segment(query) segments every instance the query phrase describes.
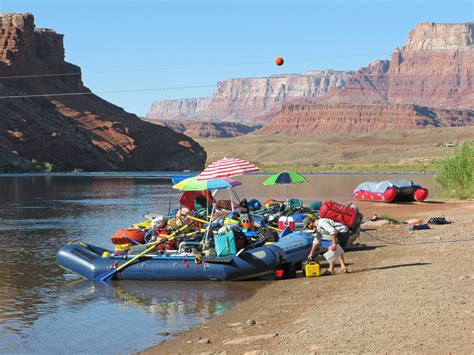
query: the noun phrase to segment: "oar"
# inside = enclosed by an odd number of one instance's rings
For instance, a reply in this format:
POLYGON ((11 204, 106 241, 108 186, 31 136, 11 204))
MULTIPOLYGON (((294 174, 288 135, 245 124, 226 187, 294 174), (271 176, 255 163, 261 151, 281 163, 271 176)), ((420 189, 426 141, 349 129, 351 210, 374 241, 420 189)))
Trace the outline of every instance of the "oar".
POLYGON ((123 269, 135 261, 151 251, 158 245, 162 244, 171 239, 175 236, 177 232, 182 230, 188 227, 188 225, 184 225, 184 226, 179 229, 179 230, 174 232, 165 238, 159 241, 158 241, 148 244, 150 247, 136 256, 131 259, 110 272, 107 272, 95 277, 95 280, 102 281, 106 281, 113 277, 117 272, 123 269))
POLYGON ((207 224, 210 223, 209 221, 201 219, 191 216, 186 216, 186 218, 190 218, 189 219, 197 221, 203 223, 207 224))
POLYGON ((283 230, 278 228, 267 225, 266 227, 279 232, 282 232, 283 230))
MULTIPOLYGON (((208 221, 200 219, 195 217, 189 216, 187 216, 187 218, 200 222, 205 223, 209 223, 208 221)), ((267 225, 266 227, 267 227, 273 230, 280 232, 282 231, 281 229, 267 225)))

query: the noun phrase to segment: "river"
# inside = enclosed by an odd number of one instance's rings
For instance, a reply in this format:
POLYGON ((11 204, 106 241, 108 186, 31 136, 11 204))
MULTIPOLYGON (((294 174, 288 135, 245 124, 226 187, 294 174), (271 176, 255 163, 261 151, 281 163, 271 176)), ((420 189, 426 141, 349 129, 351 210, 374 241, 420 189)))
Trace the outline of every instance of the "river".
MULTIPOLYGON (((203 282, 199 283, 159 282, 130 282, 100 283, 81 280, 59 268, 55 261, 55 253, 59 247, 70 241, 81 241, 111 248, 108 238, 117 229, 121 229, 141 220, 143 214, 149 211, 167 213, 170 207, 175 207, 180 192, 171 190, 170 173, 117 173, 83 174, 21 174, 0 175, 0 352, 15 353, 105 353, 124 354, 147 348, 164 340, 167 333, 175 333, 227 312, 237 303, 251 296, 266 281, 246 282, 203 282)), ((429 175, 391 175, 316 174, 307 176, 310 183, 290 186, 263 186, 262 181, 267 177, 261 175, 243 176, 238 178, 243 184, 235 189, 240 197, 264 199, 273 198, 300 197, 304 202, 332 199, 339 201, 350 201, 352 189, 360 182, 367 180, 382 180, 392 178, 411 178, 427 188, 433 188, 433 177, 429 175)), ((219 192, 222 199, 227 197, 227 192, 219 192)))

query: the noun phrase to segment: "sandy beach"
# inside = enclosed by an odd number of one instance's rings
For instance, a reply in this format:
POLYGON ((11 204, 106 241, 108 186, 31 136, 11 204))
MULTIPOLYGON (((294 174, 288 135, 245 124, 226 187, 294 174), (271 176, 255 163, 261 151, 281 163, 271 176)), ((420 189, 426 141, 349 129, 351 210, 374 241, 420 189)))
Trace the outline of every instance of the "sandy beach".
POLYGON ((168 341, 144 352, 145 354, 180 353, 245 353, 249 354, 355 352, 397 353, 401 352, 472 353, 474 349, 474 272, 472 268, 472 257, 474 250, 474 201, 430 201, 423 203, 391 204, 357 202, 365 217, 385 214, 400 220, 419 218, 424 220, 443 215, 454 222, 449 225, 432 225, 431 229, 409 232, 406 225, 393 225, 382 222, 367 222, 362 226, 365 231, 358 240, 359 246, 345 254, 351 273, 315 278, 305 278, 301 274, 295 279, 272 282, 262 288, 250 299, 237 305, 232 311, 201 326, 179 334, 172 334, 168 341))

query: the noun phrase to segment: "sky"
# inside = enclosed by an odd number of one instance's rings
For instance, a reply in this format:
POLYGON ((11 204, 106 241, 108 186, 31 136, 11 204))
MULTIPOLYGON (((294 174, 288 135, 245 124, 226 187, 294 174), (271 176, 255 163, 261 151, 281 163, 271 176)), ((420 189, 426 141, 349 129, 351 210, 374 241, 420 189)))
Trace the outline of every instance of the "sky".
POLYGON ((0 0, 0 12, 33 12, 37 28, 50 28, 65 35, 66 60, 81 67, 85 85, 100 96, 132 113, 144 116, 155 100, 211 96, 217 82, 231 78, 268 76, 285 73, 300 73, 311 70, 356 70, 377 59, 388 59, 393 49, 404 45, 410 30, 420 22, 458 23, 474 21, 474 0, 275 0, 209 0, 205 1, 175 0, 0 0), (274 64, 275 58, 280 56, 286 60, 280 68, 274 64))

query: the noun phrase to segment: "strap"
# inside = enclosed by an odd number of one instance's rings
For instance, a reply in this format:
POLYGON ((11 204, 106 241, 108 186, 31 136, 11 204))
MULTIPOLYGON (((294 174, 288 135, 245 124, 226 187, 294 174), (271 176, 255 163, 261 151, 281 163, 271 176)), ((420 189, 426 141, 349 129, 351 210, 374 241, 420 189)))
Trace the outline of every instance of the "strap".
POLYGON ((225 231, 226 229, 226 235, 225 233, 226 239, 226 243, 227 255, 231 254, 230 253, 230 245, 228 235, 228 231, 226 226, 225 231))

